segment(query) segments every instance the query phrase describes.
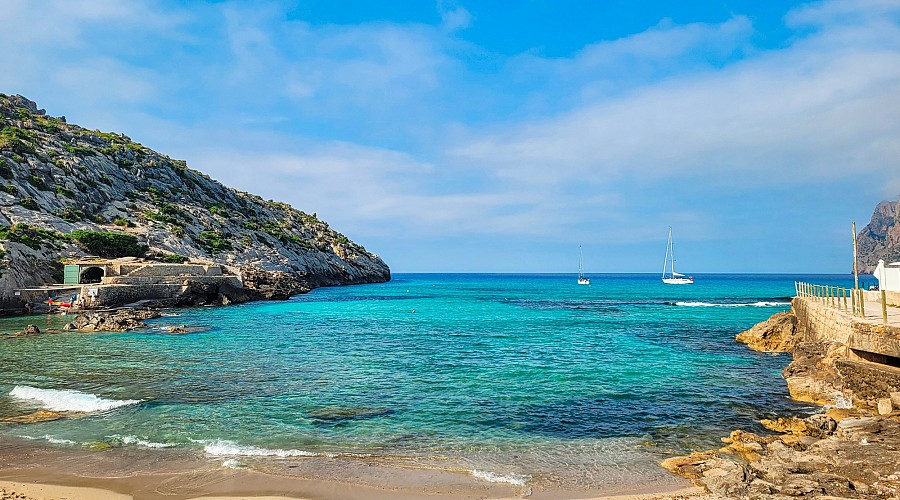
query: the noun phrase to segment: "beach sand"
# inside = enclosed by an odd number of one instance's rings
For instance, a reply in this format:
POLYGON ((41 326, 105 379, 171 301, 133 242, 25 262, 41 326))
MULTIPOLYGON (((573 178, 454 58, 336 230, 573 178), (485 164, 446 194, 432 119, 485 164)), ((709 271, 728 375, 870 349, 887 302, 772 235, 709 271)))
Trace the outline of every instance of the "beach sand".
MULTIPOLYGON (((0 500, 130 500, 148 497, 136 496, 95 487, 69 486, 41 483, 4 481, 0 481, 0 500)), ((692 487, 666 493, 638 494, 594 497, 585 500, 700 500, 709 498, 704 489, 697 487, 692 487)), ((305 499, 309 497, 287 496, 255 495, 251 493, 243 495, 190 497, 189 500, 241 500, 245 499, 262 500, 280 500, 305 499)), ((376 496, 368 497, 375 499, 398 498, 389 492, 385 492, 376 496)), ((524 497, 509 497, 499 500, 518 500, 524 497)), ((422 495, 433 499, 433 495, 422 495)), ((317 496, 314 498, 330 498, 317 496)), ((571 498, 563 496, 557 498, 571 498)))
POLYGON ((266 469, 267 462, 248 462, 248 467, 236 469, 222 466, 222 459, 211 459, 181 450, 154 450, 119 448, 97 450, 53 446, 37 442, 4 438, 0 443, 0 500, 54 499, 141 500, 235 499, 240 498, 269 499, 292 499, 401 500, 425 498, 446 499, 564 499, 657 500, 681 498, 699 498, 704 491, 679 478, 664 485, 639 483, 612 491, 520 487, 501 483, 489 483, 466 474, 438 469, 390 465, 368 460, 314 459, 278 460, 276 469, 266 469))

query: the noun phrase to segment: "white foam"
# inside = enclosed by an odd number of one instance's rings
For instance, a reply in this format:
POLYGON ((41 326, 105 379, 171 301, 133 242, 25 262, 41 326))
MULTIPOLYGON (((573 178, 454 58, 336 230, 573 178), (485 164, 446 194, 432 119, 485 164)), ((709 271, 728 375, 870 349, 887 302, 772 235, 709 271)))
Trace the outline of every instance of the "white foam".
POLYGON ((19 437, 30 440, 44 440, 52 444, 56 444, 75 445, 79 443, 68 439, 58 438, 48 435, 38 437, 25 435, 20 435, 19 437))
POLYGON ((15 386, 9 395, 16 398, 41 402, 43 408, 55 411, 91 412, 104 411, 141 402, 141 400, 121 400, 105 399, 93 394, 70 390, 41 389, 28 386, 15 386))
POLYGON ((236 469, 238 469, 242 467, 239 461, 235 459, 226 459, 222 464, 222 466, 229 468, 236 469))
POLYGON ((214 440, 212 441, 200 441, 204 446, 204 450, 208 455, 215 456, 251 456, 261 457, 268 456, 284 458, 293 457, 310 457, 323 456, 320 454, 303 450, 289 449, 270 449, 245 445, 241 445, 232 441, 224 440, 214 440))
POLYGON ((773 307, 790 305, 790 302, 760 301, 749 303, 715 303, 695 301, 696 302, 675 302, 675 306, 694 307, 773 307))
POLYGON ((148 448, 171 448, 176 446, 176 444, 170 443, 159 443, 150 441, 134 436, 111 435, 110 438, 119 440, 125 445, 136 445, 148 448))
POLYGON ((502 475, 487 471, 472 470, 470 474, 474 477, 493 483, 503 483, 515 486, 523 487, 527 484, 528 477, 515 474, 502 475))

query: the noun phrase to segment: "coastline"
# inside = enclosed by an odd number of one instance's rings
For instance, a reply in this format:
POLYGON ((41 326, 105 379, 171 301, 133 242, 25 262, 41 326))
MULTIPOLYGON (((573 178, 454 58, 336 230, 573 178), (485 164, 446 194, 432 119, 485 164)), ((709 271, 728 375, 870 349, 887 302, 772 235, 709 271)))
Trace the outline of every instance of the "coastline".
POLYGON ((691 485, 689 481, 676 478, 669 487, 660 489, 659 485, 638 483, 609 490, 543 489, 488 482, 460 472, 414 466, 401 467, 367 460, 326 459, 319 457, 280 460, 283 471, 299 471, 288 473, 222 466, 222 461, 206 458, 188 450, 150 450, 135 448, 94 449, 62 447, 32 441, 3 438, 0 444, 0 500, 27 498, 38 500, 64 498, 71 500, 88 499, 113 500, 137 499, 148 500, 176 500, 226 498, 282 499, 287 498, 402 500, 426 497, 453 500, 484 498, 499 499, 529 498, 536 499, 576 498, 581 499, 653 500, 701 498, 706 490, 691 485))
MULTIPOLYGON (((524 498, 528 492, 507 484, 489 482, 461 469, 453 471, 380 464, 376 460, 330 460, 324 457, 308 458, 268 459, 292 473, 302 468, 300 475, 285 475, 278 472, 253 470, 253 466, 238 470, 222 467, 223 457, 213 458, 196 449, 159 450, 155 449, 119 447, 105 450, 89 450, 86 443, 77 448, 33 442, 18 443, 19 450, 28 449, 33 451, 12 453, 20 457, 38 453, 43 460, 29 459, 30 463, 0 462, 0 479, 6 480, 97 487, 118 493, 134 494, 136 498, 162 498, 156 491, 159 484, 171 485, 189 479, 196 483, 199 476, 203 478, 202 484, 192 484, 193 490, 165 495, 166 498, 195 498, 200 495, 242 494, 246 496, 275 495, 288 498, 419 498, 425 495, 441 498, 524 498), (115 464, 111 457, 120 457, 131 469, 117 472, 115 477, 98 477, 98 471, 108 471, 110 463, 115 464), (159 462, 170 462, 172 456, 181 465, 175 470, 159 462), (55 464, 54 469, 48 469, 46 463, 55 464), (222 484, 231 484, 228 488, 218 487, 222 484)), ((645 483, 639 474, 634 474, 635 482, 629 484, 619 483, 610 488, 602 487, 582 490, 543 488, 539 479, 529 498, 595 498, 646 499, 683 498, 702 494, 702 490, 693 489, 683 490, 692 483, 673 475, 669 476, 678 487, 659 488, 659 484, 645 483)), ((8 443, 0 441, 0 454, 8 450, 8 443)), ((239 457, 241 462, 256 462, 254 458, 239 457)), ((623 476, 627 478, 630 472, 626 470, 623 476)))

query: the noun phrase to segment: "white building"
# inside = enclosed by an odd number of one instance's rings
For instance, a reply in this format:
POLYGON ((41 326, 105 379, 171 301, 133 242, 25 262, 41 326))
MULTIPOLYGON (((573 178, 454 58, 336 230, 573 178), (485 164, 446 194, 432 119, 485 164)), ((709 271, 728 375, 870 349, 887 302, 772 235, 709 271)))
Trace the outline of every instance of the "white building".
POLYGON ((878 281, 880 290, 891 291, 900 291, 900 262, 894 262, 886 265, 883 260, 879 260, 878 264, 873 273, 873 274, 878 281))

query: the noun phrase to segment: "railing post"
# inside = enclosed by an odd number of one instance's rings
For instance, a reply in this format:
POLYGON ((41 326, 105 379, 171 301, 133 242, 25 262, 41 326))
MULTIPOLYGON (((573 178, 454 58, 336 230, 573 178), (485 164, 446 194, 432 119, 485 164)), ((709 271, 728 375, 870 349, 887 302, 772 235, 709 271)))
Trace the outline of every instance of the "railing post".
POLYGON ((865 295, 864 290, 860 289, 859 288, 860 302, 860 314, 862 318, 865 318, 865 295))
POLYGON ((883 323, 887 325, 888 319, 886 299, 886 292, 882 288, 881 293, 881 301, 882 309, 883 323))

